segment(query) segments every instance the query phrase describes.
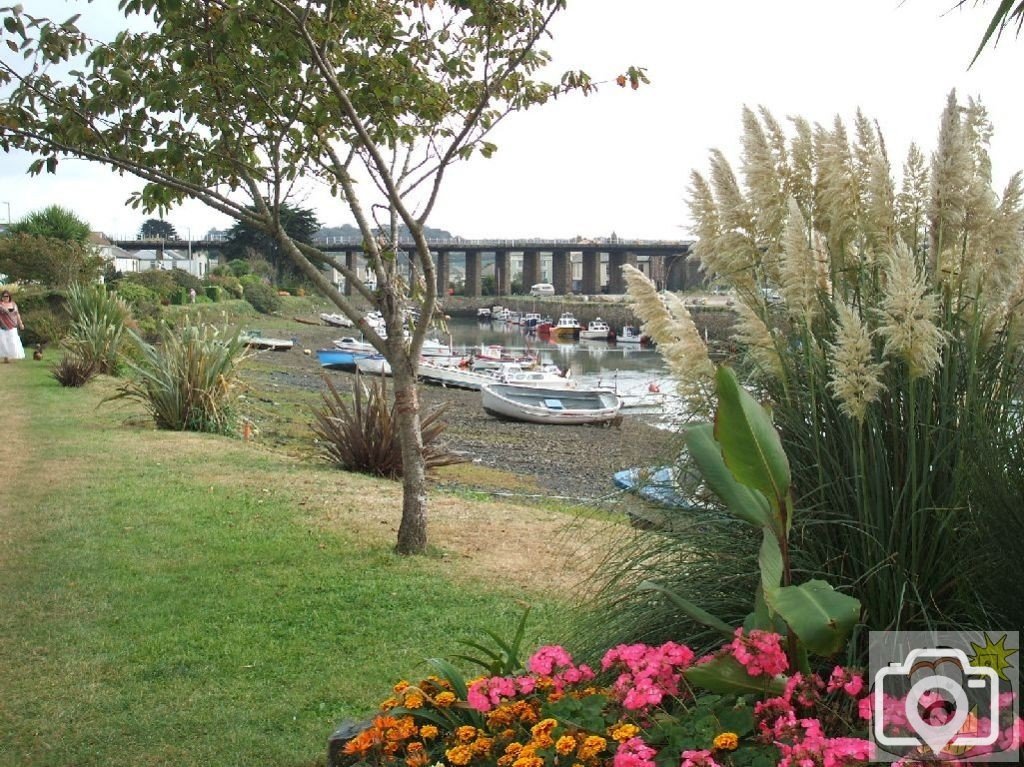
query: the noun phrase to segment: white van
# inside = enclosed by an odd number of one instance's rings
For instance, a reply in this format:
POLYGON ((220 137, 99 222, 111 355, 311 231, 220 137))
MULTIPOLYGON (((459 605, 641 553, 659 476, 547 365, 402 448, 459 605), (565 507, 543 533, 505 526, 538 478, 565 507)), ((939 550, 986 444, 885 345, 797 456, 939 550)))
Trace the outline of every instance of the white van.
POLYGON ((539 283, 531 286, 530 294, 534 296, 552 296, 556 293, 553 285, 549 283, 539 283))

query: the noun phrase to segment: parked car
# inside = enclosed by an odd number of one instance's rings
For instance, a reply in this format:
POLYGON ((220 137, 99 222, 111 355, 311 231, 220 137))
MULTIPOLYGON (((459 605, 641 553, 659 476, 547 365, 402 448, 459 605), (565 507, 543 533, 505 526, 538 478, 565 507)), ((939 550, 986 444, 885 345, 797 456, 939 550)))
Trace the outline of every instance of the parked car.
POLYGON ((552 296, 556 293, 553 284, 547 283, 539 283, 531 286, 530 290, 530 294, 534 296, 552 296))

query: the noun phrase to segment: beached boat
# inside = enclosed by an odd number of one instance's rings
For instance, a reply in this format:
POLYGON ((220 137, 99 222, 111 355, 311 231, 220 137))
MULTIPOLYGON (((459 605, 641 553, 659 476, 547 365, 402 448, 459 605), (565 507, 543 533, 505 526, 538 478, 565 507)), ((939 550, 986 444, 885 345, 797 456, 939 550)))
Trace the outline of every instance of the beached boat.
POLYGON ((614 340, 615 336, 614 332, 606 322, 599 317, 588 323, 587 327, 579 331, 579 338, 589 340, 614 340))
POLYGON ((333 348, 317 349, 316 354, 321 367, 328 369, 341 370, 351 372, 356 370, 356 359, 364 356, 368 356, 371 352, 362 352, 333 348))
POLYGON ((343 351, 356 352, 366 354, 373 354, 378 353, 376 349, 371 343, 353 338, 355 337, 347 336, 332 341, 334 347, 343 351))
POLYGON ((358 372, 369 375, 388 376, 392 376, 392 370, 390 364, 384 356, 379 354, 374 354, 370 355, 357 357, 355 361, 355 365, 358 372))
POLYGON ((344 327, 349 328, 354 326, 354 322, 345 315, 336 313, 321 313, 319 316, 322 322, 333 327, 344 327))
POLYGON ((570 377, 561 373, 554 365, 539 369, 525 369, 514 363, 503 364, 496 372, 495 375, 498 381, 503 383, 539 388, 560 389, 577 389, 576 381, 570 377))
POLYGON ((247 347, 257 350, 287 351, 294 347, 294 339, 287 339, 268 337, 260 335, 259 331, 249 331, 241 335, 241 340, 247 347))
POLYGON ((550 335, 557 337, 571 337, 576 338, 580 336, 581 326, 573 314, 566 312, 561 315, 557 323, 550 329, 550 335))
MULTIPOLYGON (((721 513, 715 510, 706 502, 689 490, 680 487, 677 468, 672 466, 657 466, 646 468, 629 468, 613 474, 613 482, 616 487, 632 493, 649 502, 646 506, 629 506, 625 510, 633 526, 645 529, 673 530, 692 529, 695 520, 694 514, 699 514, 702 519, 722 519, 721 513)), ((707 492, 698 486, 697 493, 707 492)))
POLYGON ((497 370, 504 364, 515 363, 525 368, 537 365, 537 356, 530 354, 513 354, 499 345, 484 345, 470 355, 470 366, 476 370, 497 370))
POLYGON ((613 392, 601 389, 571 390, 526 387, 508 384, 495 383, 484 385, 481 390, 483 407, 486 412, 498 418, 544 424, 597 424, 610 422, 619 417, 621 403, 613 392))
POLYGON ((479 390, 484 384, 495 383, 496 379, 493 374, 486 372, 473 371, 467 367, 439 364, 430 360, 422 360, 418 367, 419 379, 427 383, 447 387, 474 390, 479 390))

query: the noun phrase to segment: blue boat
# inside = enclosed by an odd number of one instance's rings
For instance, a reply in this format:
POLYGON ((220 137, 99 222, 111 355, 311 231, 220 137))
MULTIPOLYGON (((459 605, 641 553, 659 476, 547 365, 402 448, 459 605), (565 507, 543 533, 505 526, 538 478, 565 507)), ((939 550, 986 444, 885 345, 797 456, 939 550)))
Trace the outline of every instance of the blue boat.
POLYGON ((322 368, 352 372, 356 371, 356 360, 370 355, 368 353, 358 352, 333 348, 326 348, 316 350, 318 360, 322 368))
POLYGON ((649 502, 639 507, 634 504, 624 510, 635 527, 668 531, 690 529, 695 511, 703 519, 713 518, 717 520, 728 518, 696 498, 686 495, 676 480, 676 468, 670 465, 644 468, 632 468, 613 473, 613 481, 616 487, 626 490, 649 502))

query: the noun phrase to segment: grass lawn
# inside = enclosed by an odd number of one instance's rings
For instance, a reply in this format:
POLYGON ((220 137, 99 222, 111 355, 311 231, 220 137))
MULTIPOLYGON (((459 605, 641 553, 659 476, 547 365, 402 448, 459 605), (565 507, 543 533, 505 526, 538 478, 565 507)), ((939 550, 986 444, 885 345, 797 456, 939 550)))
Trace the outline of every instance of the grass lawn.
POLYGON ((349 474, 234 439, 153 431, 137 409, 101 401, 116 385, 103 378, 80 390, 62 389, 48 374, 48 361, 0 365, 0 402, 6 426, 0 459, 5 465, 0 524, 0 767, 46 765, 312 765, 324 762, 326 738, 338 720, 369 712, 398 678, 428 673, 421 659, 458 652, 455 640, 483 627, 507 633, 521 611, 519 599, 532 603, 531 642, 557 640, 565 604, 551 597, 571 590, 546 588, 586 574, 578 558, 563 564, 565 514, 439 495, 432 503, 433 556, 403 559, 390 553, 401 507, 398 485, 349 474))

